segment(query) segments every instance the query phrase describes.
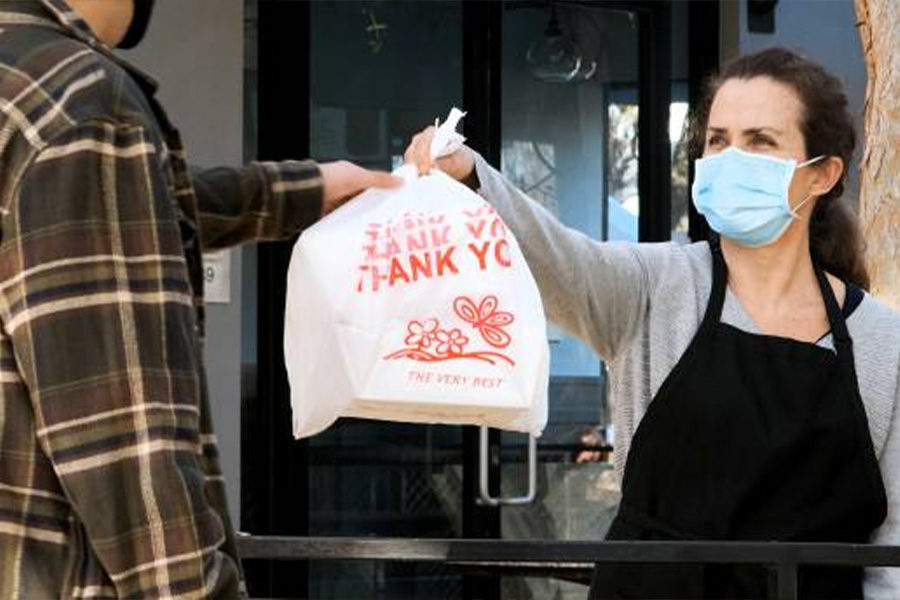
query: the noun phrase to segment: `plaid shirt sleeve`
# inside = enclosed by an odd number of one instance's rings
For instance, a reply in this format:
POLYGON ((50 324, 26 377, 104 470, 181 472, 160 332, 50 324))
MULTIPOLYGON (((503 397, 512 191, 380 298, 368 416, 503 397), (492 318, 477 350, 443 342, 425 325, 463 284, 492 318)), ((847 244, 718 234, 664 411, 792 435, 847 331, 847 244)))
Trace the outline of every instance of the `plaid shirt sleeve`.
MULTIPOLYGON (((17 194, 4 209, 0 253, 0 315, 30 397, 38 439, 87 535, 87 541, 107 572, 119 597, 238 597, 240 568, 223 548, 227 538, 222 520, 208 504, 200 458, 201 353, 195 332, 196 319, 177 219, 158 148, 141 127, 100 120, 74 125, 41 150, 30 163, 17 194)), ((220 227, 219 242, 237 238, 240 227, 220 227)), ((261 212, 265 212, 264 194, 256 193, 261 212)))
POLYGON ((197 199, 200 225, 204 247, 210 249, 228 247, 251 241, 268 241, 290 238, 320 218, 322 206, 322 178, 318 167, 314 161, 255 162, 243 168, 219 168, 204 170, 193 169, 191 175, 197 199))

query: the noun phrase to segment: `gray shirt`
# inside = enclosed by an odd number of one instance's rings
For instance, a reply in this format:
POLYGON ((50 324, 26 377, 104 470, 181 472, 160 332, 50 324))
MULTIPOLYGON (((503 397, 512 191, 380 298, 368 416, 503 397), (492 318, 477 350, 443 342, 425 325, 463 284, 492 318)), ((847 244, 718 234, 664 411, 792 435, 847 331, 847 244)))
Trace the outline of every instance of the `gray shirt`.
MULTIPOLYGON (((561 224, 549 212, 523 194, 478 155, 475 168, 482 187, 478 192, 495 207, 516 237, 538 285, 548 318, 590 345, 607 363, 610 381, 610 395, 615 429, 614 458, 617 475, 621 476, 634 433, 655 394, 687 348, 701 324, 712 287, 712 266, 708 244, 599 242, 561 224)), ((897 407, 900 373, 900 316, 868 294, 846 321, 854 343, 854 356, 860 391, 888 496, 888 515, 871 540, 875 544, 900 545, 900 412, 897 407)), ((900 569, 871 569, 866 570, 865 598, 900 598, 900 569)), ((726 293, 722 321, 748 332, 759 332, 753 321, 730 290, 726 293)), ((817 342, 822 346, 834 349, 830 335, 817 342)))

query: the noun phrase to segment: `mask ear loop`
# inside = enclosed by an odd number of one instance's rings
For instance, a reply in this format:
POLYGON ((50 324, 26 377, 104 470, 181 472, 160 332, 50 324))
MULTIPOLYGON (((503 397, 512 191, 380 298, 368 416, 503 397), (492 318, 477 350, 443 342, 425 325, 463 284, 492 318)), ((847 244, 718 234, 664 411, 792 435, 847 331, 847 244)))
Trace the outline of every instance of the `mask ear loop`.
POLYGON ((827 158, 827 155, 820 155, 797 165, 796 168, 802 168, 813 164, 827 158))
POLYGON ((811 199, 814 197, 811 193, 801 202, 791 209, 791 214, 794 219, 799 220, 805 220, 805 218, 798 214, 799 209, 811 199))
MULTIPOLYGON (((793 218, 797 220, 804 220, 806 219, 798 214, 799 209, 811 199, 814 197, 810 193, 806 198, 794 207, 790 211, 793 218)), ((821 155, 799 164, 795 167, 795 170, 804 167, 811 165, 822 160, 828 156, 826 155, 821 155)))

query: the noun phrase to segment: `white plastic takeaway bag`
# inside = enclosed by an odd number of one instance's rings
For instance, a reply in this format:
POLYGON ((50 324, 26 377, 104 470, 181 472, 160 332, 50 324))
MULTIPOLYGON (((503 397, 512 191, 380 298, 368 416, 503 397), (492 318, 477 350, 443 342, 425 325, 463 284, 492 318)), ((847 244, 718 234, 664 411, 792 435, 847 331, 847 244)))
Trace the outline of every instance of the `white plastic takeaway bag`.
MULTIPOLYGON (((539 435, 546 422, 549 354, 544 313, 538 290, 517 243, 493 208, 473 191, 437 170, 420 177, 410 165, 395 172, 406 180, 399 188, 368 190, 304 232, 294 247, 288 274, 284 341, 285 360, 291 389, 294 434, 298 439, 321 432, 342 416, 409 422, 482 425, 539 435)), ((463 141, 454 128, 463 114, 455 108, 436 134, 432 148, 433 158, 453 150, 463 141)))

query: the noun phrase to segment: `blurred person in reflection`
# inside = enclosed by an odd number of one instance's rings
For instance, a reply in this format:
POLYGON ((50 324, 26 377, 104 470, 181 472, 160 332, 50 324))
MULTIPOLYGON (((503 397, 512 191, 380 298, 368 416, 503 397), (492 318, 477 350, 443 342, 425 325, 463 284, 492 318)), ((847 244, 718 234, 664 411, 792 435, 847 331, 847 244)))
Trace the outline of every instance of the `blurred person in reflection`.
POLYGON ((602 426, 596 426, 585 429, 580 436, 578 449, 574 455, 574 463, 579 464, 594 462, 608 462, 610 453, 607 449, 608 443, 602 426))
POLYGON ((201 171, 189 171, 180 138, 155 96, 156 83, 114 53, 112 48, 136 46, 145 32, 154 3, 147 0, 1 0, 0 5, 0 395, 0 598, 237 597, 243 595, 241 571, 227 509, 202 360, 203 319, 201 250, 231 247, 244 242, 289 238, 364 188, 395 184, 390 174, 369 171, 345 162, 289 161, 201 171))
MULTIPOLYGON (((841 83, 821 66, 788 49, 774 48, 734 59, 713 82, 696 118, 694 204, 716 233, 710 241, 687 245, 598 242, 561 224, 467 147, 437 161, 436 166, 479 191, 498 211, 516 235, 538 283, 549 318, 592 345, 608 363, 616 435, 614 456, 623 488, 622 504, 607 536, 611 540, 742 540, 900 544, 900 316, 866 292, 869 282, 863 259, 864 245, 857 219, 841 197, 855 144, 854 127, 841 83)), ((671 565, 595 566, 590 598, 766 598, 767 574, 763 567, 671 565)), ((900 598, 900 568, 800 567, 799 598, 900 598)), ((432 167, 428 152, 432 128, 414 137, 406 156, 423 172, 432 167)))

